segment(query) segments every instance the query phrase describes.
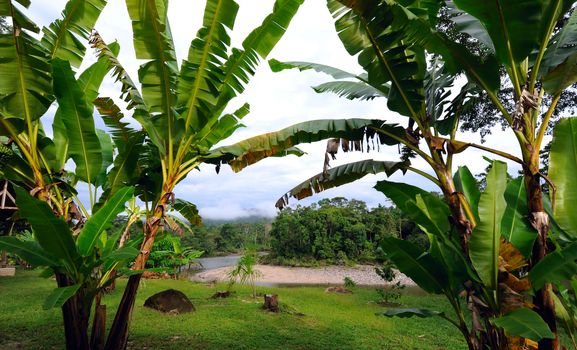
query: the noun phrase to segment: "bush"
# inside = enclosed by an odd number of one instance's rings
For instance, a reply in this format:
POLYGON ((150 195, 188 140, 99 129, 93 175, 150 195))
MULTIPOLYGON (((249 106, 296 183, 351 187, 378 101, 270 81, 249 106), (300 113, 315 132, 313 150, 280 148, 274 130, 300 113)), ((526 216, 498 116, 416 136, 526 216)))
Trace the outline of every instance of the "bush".
MULTIPOLYGON (((402 290, 406 287, 399 280, 396 283, 385 286, 381 288, 377 288, 376 290, 379 296, 378 302, 385 305, 390 306, 399 305, 396 301, 400 299, 402 295, 402 290)), ((393 269, 393 265, 389 263, 385 263, 381 268, 375 267, 375 271, 385 282, 391 283, 396 277, 396 273, 393 269)))
POLYGON ((345 277, 344 278, 344 284, 345 288, 353 288, 357 286, 356 282, 354 282, 354 280, 347 276, 345 277))

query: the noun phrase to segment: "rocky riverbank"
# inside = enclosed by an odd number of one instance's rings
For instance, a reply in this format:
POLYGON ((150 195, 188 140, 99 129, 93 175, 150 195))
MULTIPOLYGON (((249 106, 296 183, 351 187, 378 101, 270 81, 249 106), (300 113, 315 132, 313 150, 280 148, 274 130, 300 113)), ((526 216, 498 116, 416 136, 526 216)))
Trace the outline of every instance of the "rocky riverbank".
MULTIPOLYGON (((336 266, 331 266, 315 268, 291 267, 264 265, 256 265, 255 268, 261 272, 262 276, 256 281, 260 284, 302 284, 304 285, 309 284, 313 285, 326 284, 335 285, 342 284, 345 277, 351 278, 357 285, 374 286, 387 284, 375 273, 373 266, 367 265, 358 265, 354 267, 336 266)), ((201 282, 209 282, 228 281, 228 274, 232 267, 222 267, 201 272, 194 275, 191 279, 201 282)), ((401 273, 397 273, 397 277, 392 283, 399 281, 408 286, 414 286, 415 284, 411 279, 401 273)))

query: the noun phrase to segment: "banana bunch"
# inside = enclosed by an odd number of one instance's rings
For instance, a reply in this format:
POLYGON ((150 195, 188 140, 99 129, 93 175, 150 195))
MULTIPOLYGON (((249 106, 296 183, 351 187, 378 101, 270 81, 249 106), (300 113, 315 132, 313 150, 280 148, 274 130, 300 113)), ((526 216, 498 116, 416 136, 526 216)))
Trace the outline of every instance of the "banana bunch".
POLYGON ((9 147, 4 144, 0 142, 0 171, 7 164, 8 164, 14 155, 14 152, 11 147, 9 147))

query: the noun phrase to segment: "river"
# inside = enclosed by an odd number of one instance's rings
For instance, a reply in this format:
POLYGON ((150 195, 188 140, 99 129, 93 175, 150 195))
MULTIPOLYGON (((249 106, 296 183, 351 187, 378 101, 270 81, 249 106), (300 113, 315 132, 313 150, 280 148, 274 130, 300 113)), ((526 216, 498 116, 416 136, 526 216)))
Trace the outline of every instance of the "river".
POLYGON ((196 260, 202 265, 202 270, 208 270, 235 265, 241 257, 243 255, 228 255, 226 256, 210 257, 200 258, 196 260))

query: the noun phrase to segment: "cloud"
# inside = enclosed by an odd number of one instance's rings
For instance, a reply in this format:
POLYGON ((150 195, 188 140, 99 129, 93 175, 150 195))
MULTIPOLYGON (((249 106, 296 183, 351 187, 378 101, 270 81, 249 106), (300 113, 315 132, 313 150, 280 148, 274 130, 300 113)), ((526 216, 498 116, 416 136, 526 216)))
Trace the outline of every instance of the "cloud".
POLYGON ((274 217, 276 215, 276 211, 274 208, 274 203, 268 202, 261 202, 257 203, 252 207, 241 207, 239 203, 218 202, 213 206, 203 207, 200 211, 201 216, 206 219, 217 219, 223 220, 249 217, 254 216, 274 217))

